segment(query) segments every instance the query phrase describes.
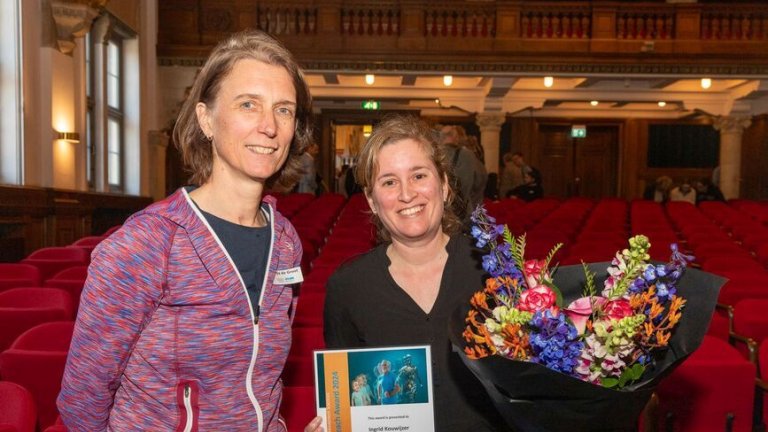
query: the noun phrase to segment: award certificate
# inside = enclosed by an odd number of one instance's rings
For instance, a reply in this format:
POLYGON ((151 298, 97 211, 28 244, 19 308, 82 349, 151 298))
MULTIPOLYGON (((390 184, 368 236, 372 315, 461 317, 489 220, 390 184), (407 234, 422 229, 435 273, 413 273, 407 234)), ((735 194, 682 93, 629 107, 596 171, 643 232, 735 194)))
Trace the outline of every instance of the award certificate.
POLYGON ((434 420, 432 378, 430 347, 426 345, 340 350, 323 350, 314 352, 316 403, 317 415, 324 419, 324 427, 327 432, 434 432, 434 420))

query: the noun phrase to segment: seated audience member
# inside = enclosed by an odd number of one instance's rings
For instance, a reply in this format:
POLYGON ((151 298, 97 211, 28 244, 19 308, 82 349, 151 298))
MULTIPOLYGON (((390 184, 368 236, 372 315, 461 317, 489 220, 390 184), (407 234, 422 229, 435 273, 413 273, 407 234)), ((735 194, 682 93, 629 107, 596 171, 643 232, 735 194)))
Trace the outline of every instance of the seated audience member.
MULTIPOLYGON (((484 270, 473 254, 473 240, 460 233, 461 222, 456 214, 464 204, 455 200, 456 194, 452 187, 450 165, 444 154, 446 147, 439 145, 433 132, 425 122, 413 117, 392 117, 376 126, 360 153, 356 174, 366 196, 381 243, 371 251, 341 265, 328 280, 324 316, 325 343, 328 348, 379 347, 430 344, 433 371, 435 430, 442 432, 492 432, 506 430, 483 387, 453 350, 448 333, 448 319, 458 306, 467 302, 482 281, 484 270)), ((394 402, 397 392, 391 381, 387 385, 385 369, 377 368, 378 381, 374 392, 382 397, 382 403, 394 402)))
POLYGON ((697 204, 703 201, 725 201, 724 195, 720 189, 715 185, 711 183, 709 178, 702 178, 704 179, 698 180, 694 183, 694 187, 696 191, 696 200, 697 204))
POLYGON ((654 184, 649 184, 646 188, 644 192, 643 198, 647 200, 652 200, 656 202, 662 203, 667 201, 669 197, 669 191, 672 185, 672 179, 667 176, 661 176, 655 179, 654 184))
POLYGON ((691 185, 689 181, 685 181, 681 184, 671 189, 669 193, 669 201, 682 201, 689 202, 695 205, 697 198, 696 199, 697 194, 695 189, 691 185))
POLYGON ((529 202, 542 197, 543 195, 543 189, 541 185, 540 175, 539 171, 534 169, 528 172, 524 173, 524 177, 525 183, 513 189, 510 193, 511 197, 517 198, 529 202))

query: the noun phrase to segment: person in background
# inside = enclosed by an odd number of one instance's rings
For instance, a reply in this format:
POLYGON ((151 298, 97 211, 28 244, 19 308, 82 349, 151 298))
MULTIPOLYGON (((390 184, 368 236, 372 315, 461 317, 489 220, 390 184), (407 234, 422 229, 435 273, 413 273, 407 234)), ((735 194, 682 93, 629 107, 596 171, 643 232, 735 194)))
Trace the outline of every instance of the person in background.
POLYGON ((358 157, 356 176, 365 193, 381 243, 374 249, 344 264, 328 280, 324 313, 325 344, 329 348, 383 347, 405 345, 430 345, 433 364, 433 387, 436 430, 442 432, 495 431, 504 424, 482 386, 452 349, 446 322, 458 306, 467 302, 478 288, 483 286, 484 273, 470 238, 460 233, 461 221, 457 214, 461 206, 452 187, 450 165, 444 152, 449 147, 439 145, 435 133, 426 123, 414 117, 399 116, 386 119, 375 128, 358 157))
POLYGON ((523 184, 524 184, 523 171, 513 162, 514 154, 510 152, 504 154, 503 159, 504 166, 499 179, 499 198, 501 199, 510 197, 513 189, 523 184))
POLYGON ((335 192, 339 194, 346 196, 344 197, 349 197, 346 190, 345 185, 345 181, 347 173, 350 167, 350 164, 343 164, 340 168, 336 176, 336 187, 335 192))
POLYGON ((487 172, 483 163, 477 158, 473 152, 463 145, 466 135, 463 128, 453 125, 445 125, 440 128, 440 142, 445 148, 446 156, 456 177, 460 197, 465 206, 460 216, 467 223, 472 212, 483 200, 487 178, 487 172))
POLYGON ((669 193, 669 201, 681 201, 688 202, 694 205, 696 204, 697 196, 696 188, 695 190, 691 185, 688 180, 684 181, 678 186, 672 188, 669 193))
POLYGON ((704 201, 726 201, 722 192, 718 187, 711 183, 709 178, 703 178, 694 182, 694 187, 696 191, 696 202, 697 204, 704 201))
POLYGON ((535 173, 532 177, 537 178, 540 185, 542 179, 541 172, 536 168, 530 165, 525 161, 523 153, 519 152, 515 152, 512 156, 512 162, 520 171, 521 178, 523 179, 522 184, 526 184, 525 174, 535 172, 535 173))
MULTIPOLYGON (((300 68, 291 55, 278 41, 260 31, 237 32, 216 46, 202 68, 179 115, 173 134, 194 184, 131 216, 118 231, 94 249, 57 403, 62 421, 70 432, 189 430, 225 431, 244 430, 282 432, 287 429, 278 412, 283 390, 280 378, 291 344, 291 320, 297 304, 295 284, 300 281, 301 243, 293 225, 275 209, 275 199, 265 195, 266 189, 288 191, 299 177, 299 157, 311 141, 311 95, 300 68)), ((319 416, 304 431, 322 431, 319 416)))
POLYGON ((319 153, 319 146, 313 142, 301 156, 301 169, 303 173, 298 183, 296 191, 300 193, 306 193, 317 194, 318 187, 319 185, 315 162, 316 155, 319 153))
POLYGON ((525 183, 513 189, 510 193, 510 197, 520 199, 529 202, 543 197, 543 189, 540 180, 540 175, 538 170, 532 170, 524 173, 524 177, 525 183))
POLYGON ((667 176, 661 176, 656 178, 653 184, 648 185, 644 191, 643 198, 647 200, 652 200, 659 203, 665 203, 669 198, 669 192, 672 186, 673 182, 671 178, 667 176))

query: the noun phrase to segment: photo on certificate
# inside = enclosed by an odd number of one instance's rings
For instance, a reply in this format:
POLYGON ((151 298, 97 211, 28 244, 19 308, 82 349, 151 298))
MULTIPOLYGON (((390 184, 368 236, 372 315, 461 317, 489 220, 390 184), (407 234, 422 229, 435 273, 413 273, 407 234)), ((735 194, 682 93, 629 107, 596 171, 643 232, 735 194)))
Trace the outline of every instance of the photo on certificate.
POLYGON ((432 384, 431 355, 429 345, 339 350, 323 350, 314 352, 317 412, 324 420, 325 430, 329 432, 429 432, 434 431, 434 418, 432 384))

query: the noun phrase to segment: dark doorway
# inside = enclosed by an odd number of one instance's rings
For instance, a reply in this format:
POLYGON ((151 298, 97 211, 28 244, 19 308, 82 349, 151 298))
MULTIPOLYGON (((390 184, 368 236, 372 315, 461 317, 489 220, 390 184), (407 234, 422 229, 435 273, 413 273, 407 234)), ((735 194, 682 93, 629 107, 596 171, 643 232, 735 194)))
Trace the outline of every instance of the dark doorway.
POLYGON ((571 124, 539 124, 539 141, 537 159, 542 175, 545 196, 563 198, 579 196, 597 199, 616 196, 617 192, 619 125, 587 125, 587 136, 583 138, 571 138, 571 124))

